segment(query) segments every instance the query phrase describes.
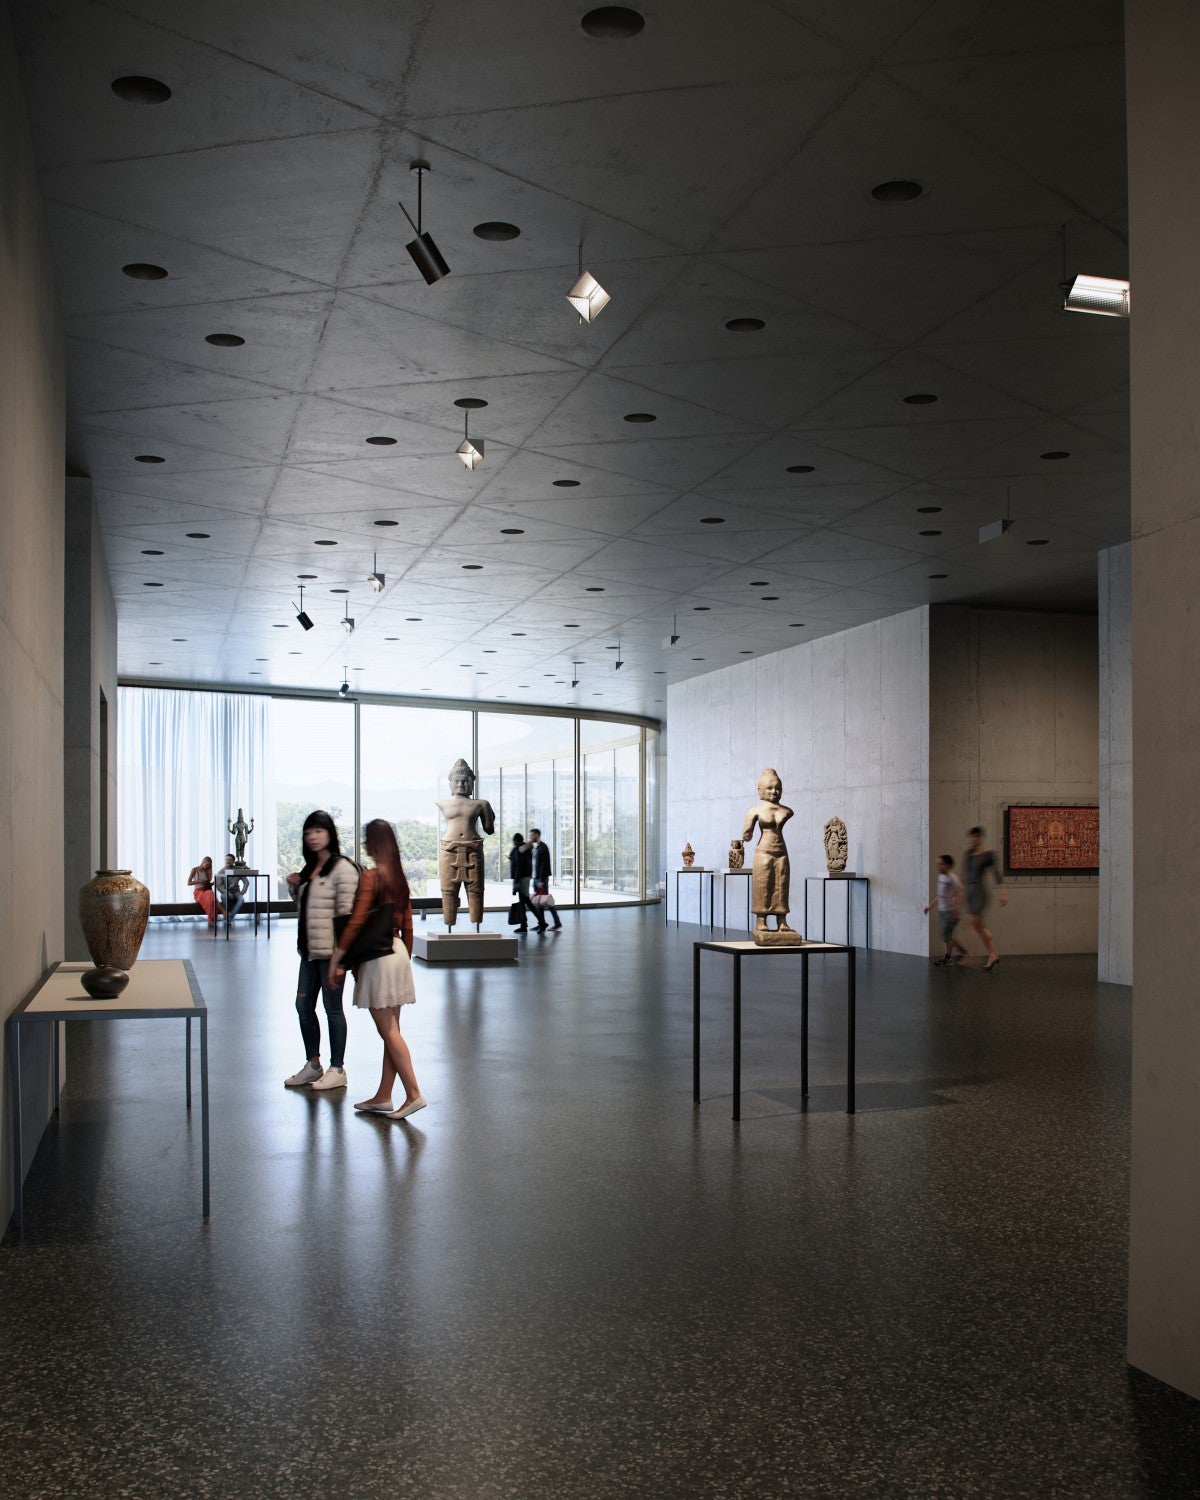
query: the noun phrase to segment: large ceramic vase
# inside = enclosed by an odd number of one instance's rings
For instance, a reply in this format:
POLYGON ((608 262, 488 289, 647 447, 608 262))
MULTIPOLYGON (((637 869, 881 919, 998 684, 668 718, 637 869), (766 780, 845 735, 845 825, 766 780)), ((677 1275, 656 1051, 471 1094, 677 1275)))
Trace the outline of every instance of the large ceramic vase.
POLYGON ((101 870, 80 889, 78 911, 84 937, 95 967, 79 976, 84 988, 96 998, 115 998, 128 984, 128 970, 135 962, 146 930, 150 906, 150 892, 127 870, 101 870))

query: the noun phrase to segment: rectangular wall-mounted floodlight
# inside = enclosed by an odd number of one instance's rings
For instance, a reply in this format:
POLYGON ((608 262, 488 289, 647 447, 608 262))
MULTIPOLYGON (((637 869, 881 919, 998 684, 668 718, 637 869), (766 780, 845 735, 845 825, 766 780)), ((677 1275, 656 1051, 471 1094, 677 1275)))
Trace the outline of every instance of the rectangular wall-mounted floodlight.
POLYGON ((1081 274, 1076 276, 1067 293, 1063 303, 1064 310, 1126 318, 1130 316, 1130 281, 1081 274))
POLYGON ((983 543, 999 539, 1005 535, 1012 527, 1014 523, 1011 519, 999 519, 980 527, 978 535, 979 542, 983 543))

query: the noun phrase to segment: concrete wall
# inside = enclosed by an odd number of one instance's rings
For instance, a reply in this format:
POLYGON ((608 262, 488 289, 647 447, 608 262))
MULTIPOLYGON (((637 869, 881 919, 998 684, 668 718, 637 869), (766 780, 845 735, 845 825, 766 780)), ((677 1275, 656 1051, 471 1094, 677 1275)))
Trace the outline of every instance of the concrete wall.
POLYGON ((64 619, 64 767, 63 798, 65 813, 64 878, 64 956, 73 960, 89 958, 78 920, 78 890, 97 868, 115 864, 117 837, 117 614, 89 479, 73 478, 66 482, 65 598, 64 619), (102 745, 101 693, 107 705, 104 730, 107 740, 107 754, 102 745))
MULTIPOLYGON (((668 698, 670 749, 667 795, 667 869, 676 869, 685 840, 692 843, 699 864, 725 869, 730 838, 741 835, 745 811, 757 800, 755 785, 763 767, 774 766, 783 778, 784 800, 796 813, 785 832, 791 860, 793 925, 809 931, 803 915, 803 876, 825 871, 822 826, 832 814, 843 817, 850 835, 850 866, 872 878, 872 946, 922 955, 928 951, 927 924, 920 911, 927 885, 928 611, 922 608, 671 686, 668 698)), ((731 917, 735 926, 744 910, 744 894, 730 892, 731 917)), ((681 903, 685 916, 695 911, 694 879, 681 903)), ((830 935, 841 936, 840 916, 830 935)))
POLYGON ((1195 249, 1200 233, 1200 99, 1194 74, 1200 50, 1200 9, 1190 0, 1132 0, 1126 9, 1131 272, 1135 308, 1131 323, 1133 717, 1134 899, 1133 1108, 1129 1334, 1130 1362, 1200 1399, 1200 1005, 1191 932, 1196 925, 1196 882, 1187 866, 1200 838, 1200 639, 1196 595, 1200 578, 1200 433, 1195 412, 1200 363, 1195 331, 1200 319, 1200 285, 1195 278, 1195 249))
MULTIPOLYGON (((1097 626, 1095 618, 935 606, 930 613, 930 854, 949 852, 960 862, 967 828, 980 823, 987 831, 987 843, 1002 853, 1004 805, 1024 801, 1096 801, 1099 788, 1097 626)), ((1005 877, 1010 902, 1003 911, 994 905, 991 925, 998 950, 1002 953, 1072 953, 1096 951, 1098 881, 1093 877, 1005 877)))
POLYGON ((1126 545, 1104 550, 1098 556, 1100 709, 1099 770, 1101 839, 1101 866, 1099 890, 1098 978, 1105 982, 1132 985, 1133 948, 1132 715, 1132 682, 1131 547, 1126 545))
MULTIPOLYGON (((63 344, 54 281, 6 11, 0 11, 0 724, 0 866, 4 883, 0 904, 0 1021, 7 1017, 62 951, 63 825, 63 344)), ((45 1031, 23 1056, 28 1157, 32 1156, 50 1109, 50 1055, 45 1031)), ((3 1107, 0 1111, 0 1225, 7 1222, 12 1204, 7 1057, 3 1059, 3 1107)))

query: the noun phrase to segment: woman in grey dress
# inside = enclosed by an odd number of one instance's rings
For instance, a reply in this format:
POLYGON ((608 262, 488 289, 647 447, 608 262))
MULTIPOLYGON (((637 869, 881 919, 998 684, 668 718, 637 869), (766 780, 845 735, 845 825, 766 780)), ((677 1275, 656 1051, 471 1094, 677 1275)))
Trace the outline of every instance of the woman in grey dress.
POLYGON ((966 907, 966 923, 981 939, 986 947, 988 957, 984 967, 987 971, 995 970, 1000 960, 985 920, 989 897, 986 881, 989 871, 994 882, 1001 907, 1007 904, 1007 896, 994 851, 983 847, 984 830, 977 826, 968 831, 969 845, 964 858, 964 868, 966 907))

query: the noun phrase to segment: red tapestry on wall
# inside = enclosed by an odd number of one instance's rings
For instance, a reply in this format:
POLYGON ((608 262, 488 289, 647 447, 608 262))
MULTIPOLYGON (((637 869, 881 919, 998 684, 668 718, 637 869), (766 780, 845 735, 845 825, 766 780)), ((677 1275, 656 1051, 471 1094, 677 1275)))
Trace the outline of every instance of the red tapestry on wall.
POLYGON ((1099 808, 1094 805, 1075 806, 1012 806, 1006 809, 1005 865, 1009 872, 1015 874, 1096 874, 1099 869, 1099 808))

